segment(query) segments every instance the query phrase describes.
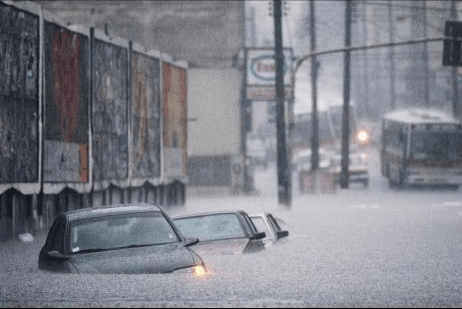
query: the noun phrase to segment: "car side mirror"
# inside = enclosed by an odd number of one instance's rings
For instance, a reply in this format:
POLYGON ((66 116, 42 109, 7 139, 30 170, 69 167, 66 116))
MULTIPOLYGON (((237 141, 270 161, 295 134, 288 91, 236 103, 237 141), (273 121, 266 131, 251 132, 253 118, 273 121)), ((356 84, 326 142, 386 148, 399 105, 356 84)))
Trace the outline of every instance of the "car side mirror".
POLYGON ((49 257, 56 259, 68 259, 69 257, 63 254, 56 250, 52 250, 47 253, 49 257))
POLYGON ((281 230, 276 232, 277 236, 278 239, 286 237, 288 237, 289 233, 287 230, 281 230))
POLYGON ((200 241, 199 240, 198 238, 189 238, 185 239, 184 243, 183 243, 185 247, 188 247, 196 244, 200 241))
POLYGON ((264 232, 258 232, 260 233, 255 234, 251 237, 250 238, 250 239, 255 240, 257 240, 262 239, 266 237, 266 233, 264 232))

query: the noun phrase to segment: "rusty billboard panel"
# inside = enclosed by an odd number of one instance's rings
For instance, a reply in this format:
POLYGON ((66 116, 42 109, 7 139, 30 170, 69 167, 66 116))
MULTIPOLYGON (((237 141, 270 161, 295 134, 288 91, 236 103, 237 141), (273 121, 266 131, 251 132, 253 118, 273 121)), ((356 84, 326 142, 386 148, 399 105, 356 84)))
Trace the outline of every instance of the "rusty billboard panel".
POLYGON ((126 180, 128 179, 128 86, 128 49, 94 37, 93 39, 92 56, 93 60, 92 77, 92 118, 93 136, 92 147, 94 182, 114 182, 126 180))
POLYGON ((132 87, 131 94, 132 116, 132 154, 131 158, 132 178, 159 178, 161 174, 160 162, 161 162, 160 144, 161 138, 160 115, 160 60, 135 51, 133 51, 131 59, 131 81, 132 87))
POLYGON ((39 121, 40 117, 39 102, 39 16, 0 2, 0 163, 0 184, 8 184, 12 185, 20 183, 31 184, 39 182, 39 121))
POLYGON ((45 182, 56 183, 89 183, 89 100, 88 89, 89 85, 88 64, 88 50, 89 38, 82 34, 71 31, 56 24, 45 21, 44 26, 45 91, 44 144, 44 164, 43 177, 45 182))
POLYGON ((186 168, 187 158, 187 69, 165 62, 164 62, 162 66, 163 92, 163 117, 164 123, 163 127, 164 175, 166 179, 186 176, 187 172, 186 168))

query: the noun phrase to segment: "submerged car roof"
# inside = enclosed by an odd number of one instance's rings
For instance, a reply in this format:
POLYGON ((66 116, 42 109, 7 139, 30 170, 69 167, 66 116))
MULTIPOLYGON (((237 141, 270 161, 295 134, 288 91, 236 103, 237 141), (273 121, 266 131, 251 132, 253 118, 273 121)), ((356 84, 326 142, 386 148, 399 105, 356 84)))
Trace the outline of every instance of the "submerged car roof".
POLYGON ((172 219, 178 219, 194 217, 203 216, 213 215, 222 214, 239 214, 246 213, 242 210, 230 210, 228 211, 225 210, 221 211, 214 211, 198 213, 186 214, 172 217, 172 219))
POLYGON ((106 206, 91 208, 87 208, 65 212, 63 215, 67 217, 70 221, 77 220, 100 217, 123 214, 143 213, 150 212, 161 212, 160 208, 154 205, 146 204, 125 204, 121 205, 106 206))

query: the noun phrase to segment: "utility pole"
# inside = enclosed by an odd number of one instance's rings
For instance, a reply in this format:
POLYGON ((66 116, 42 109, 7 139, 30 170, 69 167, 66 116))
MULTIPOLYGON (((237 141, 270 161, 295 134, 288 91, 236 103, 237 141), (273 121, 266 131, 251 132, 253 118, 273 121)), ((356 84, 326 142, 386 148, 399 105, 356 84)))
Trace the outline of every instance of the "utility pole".
MULTIPOLYGON (((349 148, 350 130, 349 119, 350 114, 349 110, 350 92, 350 51, 346 50, 344 54, 344 95, 343 110, 342 133, 342 157, 341 164, 340 187, 344 189, 348 188, 349 182, 349 148)), ((352 7, 351 0, 346 0, 345 23, 345 47, 347 48, 351 46, 351 17, 352 7)))
MULTIPOLYGON (((394 48, 392 45, 390 48, 390 82, 391 92, 390 96, 391 102, 391 110, 395 110, 396 108, 396 100, 395 79, 395 59, 394 48)), ((389 38, 390 42, 392 42, 394 38, 393 26, 392 11, 392 0, 388 0, 388 16, 389 34, 389 38)))
MULTIPOLYGON (((363 92, 363 98, 365 113, 366 117, 369 118, 370 116, 369 105, 369 78, 368 74, 369 70, 368 59, 368 53, 367 49, 363 49, 363 63, 364 61, 363 76, 364 85, 363 92)), ((362 3, 363 9, 363 20, 362 24, 363 28, 363 45, 366 45, 368 41, 368 29, 367 24, 368 26, 367 15, 367 3, 362 3)))
MULTIPOLYGON (((429 68, 428 43, 424 41, 424 57, 425 81, 424 79, 425 103, 427 108, 432 107, 430 106, 429 87, 429 68)), ((424 38, 427 38, 427 10, 426 1, 423 1, 423 10, 424 16, 423 20, 424 24, 423 28, 424 30, 424 38)))
POLYGON ((248 110, 250 105, 247 96, 247 69, 246 71, 247 57, 248 57, 246 48, 244 48, 243 70, 242 73, 243 75, 241 87, 240 104, 240 111, 241 127, 240 131, 242 160, 242 171, 243 175, 242 192, 247 193, 251 192, 253 185, 249 173, 250 172, 247 163, 247 133, 249 129, 248 125, 249 123, 249 116, 248 110))
MULTIPOLYGON (((319 191, 318 190, 319 184, 319 127, 317 105, 317 73, 318 65, 316 55, 311 58, 311 83, 312 105, 312 125, 311 148, 311 169, 312 175, 314 179, 315 188, 315 192, 319 191)), ((313 53, 316 49, 316 42, 315 19, 315 1, 310 1, 310 19, 311 45, 310 49, 313 53)))
MULTIPOLYGON (((452 78, 453 98, 453 104, 452 108, 453 112, 453 116, 459 119, 460 119, 462 115, 460 114, 459 101, 458 77, 457 68, 456 66, 452 66, 451 71, 452 78)), ((457 19, 456 0, 451 0, 451 20, 456 21, 457 19)))
POLYGON ((290 173, 288 161, 288 156, 286 140, 286 130, 285 125, 284 104, 285 98, 284 93, 283 66, 284 62, 282 32, 282 15, 281 0, 273 0, 274 10, 274 22, 275 44, 276 81, 276 119, 277 141, 277 162, 278 184, 278 199, 280 204, 286 205, 290 206, 291 202, 290 181, 290 173))

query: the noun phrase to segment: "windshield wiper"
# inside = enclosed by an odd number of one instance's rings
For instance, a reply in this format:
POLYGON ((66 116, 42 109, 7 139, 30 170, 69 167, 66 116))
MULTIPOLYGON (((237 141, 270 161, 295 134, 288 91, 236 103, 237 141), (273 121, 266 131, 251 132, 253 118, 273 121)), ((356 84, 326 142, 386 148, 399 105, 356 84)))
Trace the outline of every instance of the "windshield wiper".
POLYGON ((74 252, 75 253, 89 253, 105 251, 117 250, 121 249, 132 248, 143 247, 152 246, 155 244, 145 244, 141 245, 132 245, 119 247, 109 248, 94 248, 86 249, 74 252))
POLYGON ((98 252, 105 251, 117 250, 124 249, 133 248, 137 248, 153 246, 159 245, 170 244, 174 242, 169 242, 168 243, 164 243, 144 244, 137 244, 119 247, 109 248, 92 248, 78 251, 74 252, 75 254, 86 253, 98 252))
POLYGON ((135 245, 130 245, 121 247, 113 248, 116 249, 120 249, 135 248, 144 247, 153 246, 157 244, 133 244, 135 245))
POLYGON ((90 248, 92 249, 88 249, 80 250, 72 253, 76 254, 87 253, 98 252, 112 250, 112 248, 90 248))

